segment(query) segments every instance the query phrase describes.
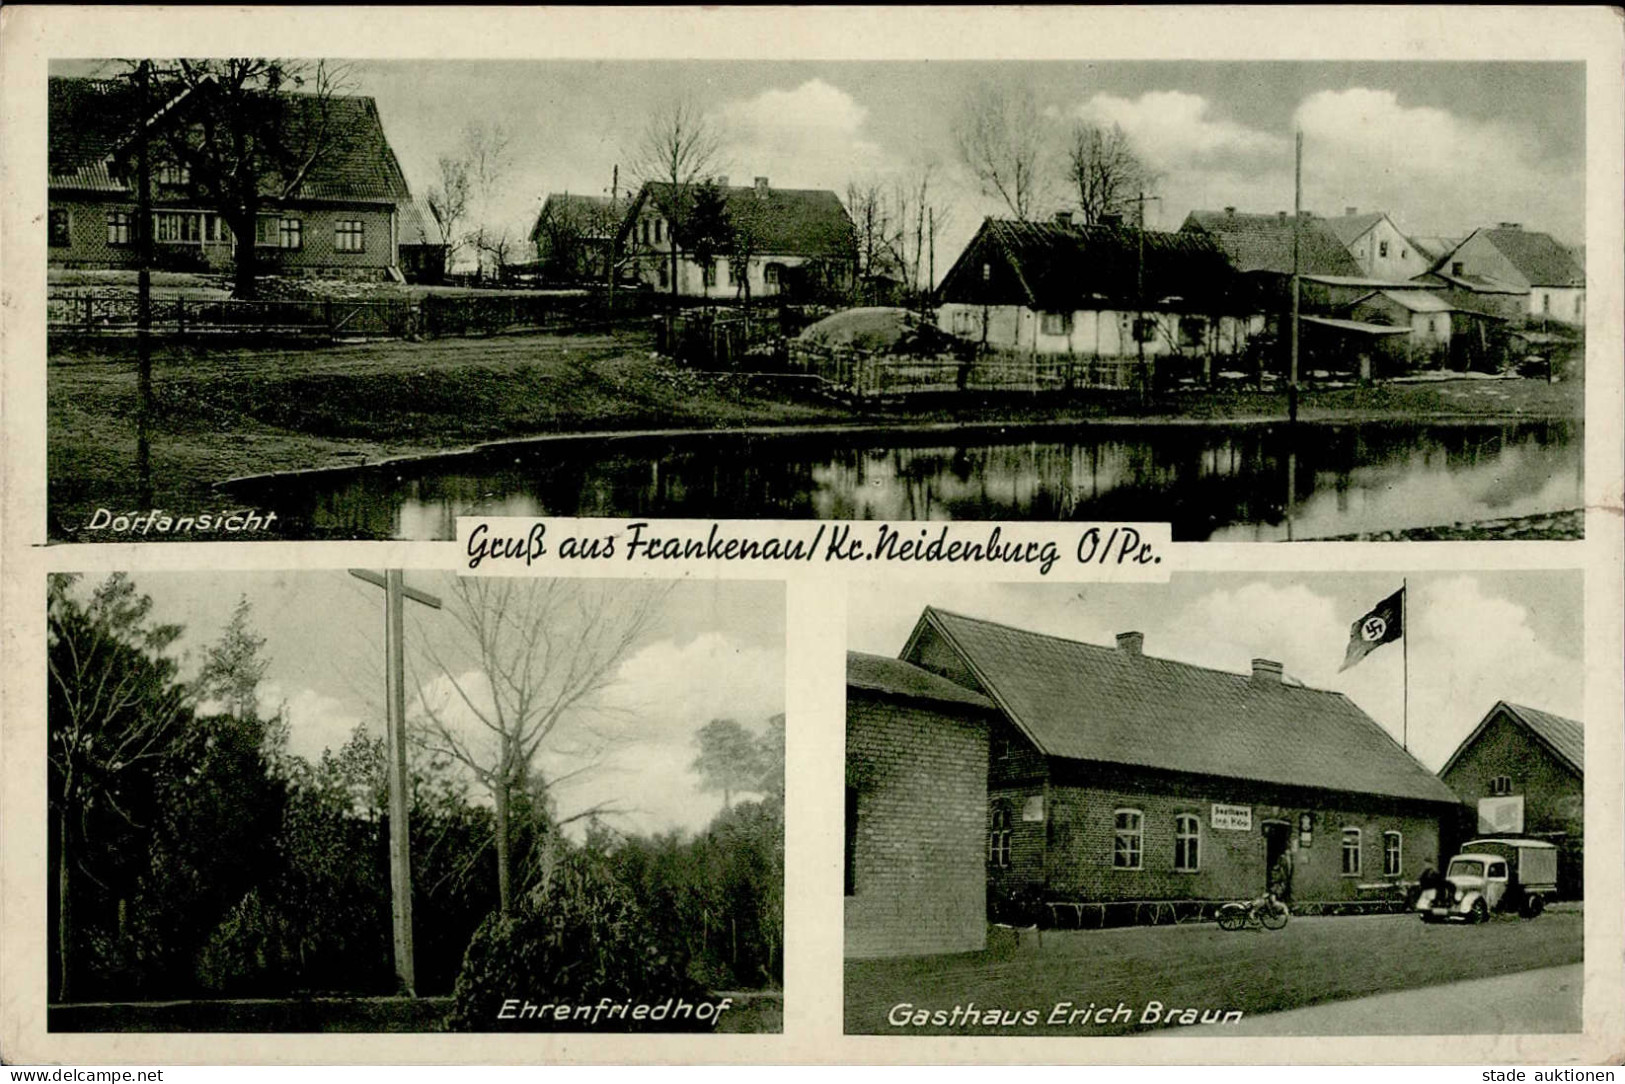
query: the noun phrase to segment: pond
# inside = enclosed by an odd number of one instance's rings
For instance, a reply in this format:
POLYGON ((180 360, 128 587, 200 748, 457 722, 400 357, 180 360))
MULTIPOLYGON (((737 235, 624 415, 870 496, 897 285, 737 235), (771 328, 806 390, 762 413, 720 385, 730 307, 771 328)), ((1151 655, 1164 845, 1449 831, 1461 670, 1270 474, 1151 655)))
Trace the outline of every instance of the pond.
POLYGON ((521 444, 414 462, 240 484, 236 493, 277 509, 291 537, 450 540, 458 515, 829 519, 1170 521, 1175 541, 1303 539, 1546 513, 1583 506, 1582 426, 1562 421, 1494 424, 1415 424, 1119 425, 915 432, 718 433, 521 444))

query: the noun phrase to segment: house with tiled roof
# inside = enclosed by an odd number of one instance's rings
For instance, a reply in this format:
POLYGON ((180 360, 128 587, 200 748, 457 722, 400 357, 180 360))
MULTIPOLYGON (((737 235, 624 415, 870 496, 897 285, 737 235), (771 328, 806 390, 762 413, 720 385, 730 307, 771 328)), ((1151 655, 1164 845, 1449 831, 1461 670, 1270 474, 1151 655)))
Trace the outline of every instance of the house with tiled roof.
POLYGON ((1064 213, 1047 222, 988 217, 944 277, 937 291, 939 326, 945 331, 987 347, 1031 353, 1089 358, 1160 358, 1171 354, 1228 355, 1244 352, 1249 335, 1263 327, 1251 293, 1213 240, 1191 232, 1141 231, 1115 224, 1080 225, 1064 213))
POLYGON ((1462 302, 1448 292, 1440 289, 1386 288, 1366 292, 1347 307, 1350 319, 1407 329, 1407 334, 1388 340, 1397 355, 1410 367, 1492 370, 1498 365, 1504 350, 1504 320, 1473 304, 1462 302))
POLYGON ((1416 242, 1404 234, 1385 212, 1361 212, 1355 207, 1347 207, 1343 215, 1321 219, 1327 229, 1336 235, 1367 276, 1393 283, 1402 283, 1429 270, 1433 263, 1416 242))
POLYGON ((1439 867, 1441 832, 1460 806, 1455 794, 1347 697, 1290 680, 1276 661, 1255 659, 1250 674, 1231 673, 1149 655, 1140 632, 1121 633, 1109 648, 927 607, 900 654, 901 660, 987 698, 997 710, 988 738, 986 879, 993 897, 1086 903, 1212 901, 1257 895, 1284 870, 1295 901, 1347 902, 1403 893, 1427 866, 1439 867))
POLYGON ((1518 834, 1551 841, 1559 847, 1559 892, 1568 898, 1578 898, 1583 892, 1584 788, 1584 729, 1581 722, 1543 710, 1502 700, 1494 704, 1441 768, 1439 776, 1465 806, 1467 829, 1475 834, 1518 834))
POLYGON ((1477 229, 1435 266, 1435 272, 1466 281, 1479 280, 1515 290, 1524 296, 1523 314, 1534 320, 1548 320, 1571 325, 1585 324, 1585 273, 1570 251, 1545 232, 1526 230, 1518 223, 1503 222, 1496 227, 1477 229))
POLYGON ((566 193, 548 193, 529 234, 544 276, 555 282, 604 282, 617 232, 622 222, 626 201, 605 196, 566 193))
POLYGON ((984 837, 988 763, 988 733, 996 715, 992 703, 978 692, 903 660, 849 651, 846 677, 845 956, 856 958, 975 951, 986 945, 986 913, 984 837))
POLYGON ((616 248, 626 256, 639 279, 659 291, 670 290, 675 249, 677 293, 682 297, 724 299, 776 297, 805 297, 849 291, 857 267, 856 229, 837 193, 828 190, 774 188, 767 177, 756 177, 752 186, 730 186, 726 177, 714 178, 734 228, 751 230, 750 253, 741 260, 722 250, 703 265, 685 247, 681 236, 687 211, 699 184, 676 190, 669 182, 646 181, 630 202, 619 228, 616 248))
MULTIPOLYGON (((289 175, 261 178, 262 210, 252 239, 260 266, 269 271, 378 276, 397 268, 403 221, 413 200, 372 97, 284 93, 281 126, 290 145, 302 140, 314 153, 289 175)), ((133 135, 140 124, 186 124, 186 94, 171 102, 139 106, 128 81, 56 77, 48 80, 48 261, 56 267, 129 268, 136 266, 136 172, 133 135)), ((222 270, 232 265, 234 248, 240 241, 194 182, 187 165, 168 156, 164 138, 152 140, 152 228, 156 262, 161 268, 222 270)))
MULTIPOLYGON (((1249 275, 1269 276, 1276 279, 1289 278, 1293 271, 1294 226, 1292 217, 1285 212, 1261 214, 1239 212, 1232 206, 1219 211, 1192 210, 1181 227, 1182 231, 1202 234, 1212 239, 1241 273, 1249 275)), ((1346 276, 1353 277, 1367 275, 1339 236, 1327 226, 1325 220, 1305 214, 1297 231, 1298 269, 1301 275, 1346 276)))

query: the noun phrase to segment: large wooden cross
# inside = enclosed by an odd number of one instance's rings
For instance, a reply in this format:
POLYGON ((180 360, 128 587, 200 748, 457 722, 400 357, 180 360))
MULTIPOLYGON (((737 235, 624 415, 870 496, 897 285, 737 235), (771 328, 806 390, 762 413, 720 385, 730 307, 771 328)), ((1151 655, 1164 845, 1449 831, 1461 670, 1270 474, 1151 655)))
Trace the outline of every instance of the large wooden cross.
POLYGON ((397 975, 408 994, 415 997, 409 828, 410 802, 410 780, 407 772, 405 719, 404 602, 408 599, 438 610, 443 606, 439 597, 405 586, 402 571, 394 568, 382 574, 368 570, 350 569, 350 575, 384 589, 386 604, 386 663, 390 845, 390 869, 395 967, 397 975))

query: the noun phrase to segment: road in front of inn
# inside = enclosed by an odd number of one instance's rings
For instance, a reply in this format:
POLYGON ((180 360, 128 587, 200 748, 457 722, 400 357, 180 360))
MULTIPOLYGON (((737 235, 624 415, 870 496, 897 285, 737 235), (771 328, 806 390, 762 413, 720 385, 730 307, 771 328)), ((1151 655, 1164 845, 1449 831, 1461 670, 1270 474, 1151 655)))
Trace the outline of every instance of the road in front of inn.
MULTIPOLYGON (((853 1034, 1020 1035, 1100 1035, 1189 1030, 1202 1016, 1238 1012, 1249 1034, 1291 1034, 1297 1025, 1288 1011, 1405 991, 1432 989, 1437 996, 1451 996, 1445 984, 1545 972, 1583 961, 1583 912, 1567 908, 1530 920, 1502 916, 1480 926, 1423 924, 1413 914, 1295 919, 1282 931, 1224 932, 1212 923, 1086 931, 1045 931, 1040 944, 1030 933, 1013 945, 1007 935, 982 952, 895 960, 848 960, 845 969, 845 1027, 853 1034)), ((1580 983, 1550 976, 1525 980, 1541 996, 1569 1003, 1546 1006, 1555 1025, 1578 1018, 1580 983)), ((1412 1019, 1390 1017, 1385 1031, 1378 1013, 1358 1025, 1366 1034, 1415 1034, 1412 1019)), ((1507 997, 1520 997, 1515 981, 1507 997)))

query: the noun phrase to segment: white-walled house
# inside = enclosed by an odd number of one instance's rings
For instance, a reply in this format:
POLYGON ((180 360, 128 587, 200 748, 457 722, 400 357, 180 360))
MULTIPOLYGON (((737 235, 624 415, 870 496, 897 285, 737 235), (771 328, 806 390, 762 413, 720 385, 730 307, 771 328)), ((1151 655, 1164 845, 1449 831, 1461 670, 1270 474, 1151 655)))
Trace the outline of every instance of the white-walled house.
POLYGON ((1382 212, 1359 213, 1357 208, 1349 207, 1343 216, 1322 219, 1325 225, 1335 233, 1368 277, 1396 283, 1405 282, 1428 271, 1432 265, 1429 257, 1382 212))
POLYGON ((1247 312, 1239 300, 1239 278, 1215 243, 1200 234, 1147 231, 1143 238, 1144 265, 1140 265, 1141 239, 1135 230, 1109 226, 1075 226, 1065 219, 1040 223, 988 218, 943 280, 938 292, 938 324, 944 331, 995 349, 1101 358, 1158 357, 1176 354, 1211 356, 1243 353, 1250 337, 1263 329, 1264 316, 1247 312), (1135 318, 1143 313, 1137 338, 1135 318))
POLYGON ((1585 324, 1585 274, 1570 252, 1547 233, 1524 230, 1518 223, 1501 223, 1498 227, 1477 229, 1439 263, 1438 273, 1456 277, 1477 277, 1508 285, 1527 293, 1526 316, 1536 320, 1547 320, 1578 326, 1585 324))
MULTIPOLYGON (((851 284, 856 262, 855 228, 838 196, 830 190, 772 189, 767 177, 758 177, 752 186, 728 186, 726 177, 716 179, 731 217, 748 222, 754 236, 749 257, 742 264, 723 250, 703 267, 673 235, 673 224, 667 212, 672 204, 672 186, 662 182, 645 182, 621 224, 618 251, 633 255, 637 278, 660 292, 671 289, 672 251, 676 246, 677 291, 682 297, 724 300, 771 297, 823 287, 844 292, 851 284)), ((696 183, 685 196, 691 202, 696 183)))

